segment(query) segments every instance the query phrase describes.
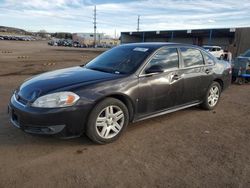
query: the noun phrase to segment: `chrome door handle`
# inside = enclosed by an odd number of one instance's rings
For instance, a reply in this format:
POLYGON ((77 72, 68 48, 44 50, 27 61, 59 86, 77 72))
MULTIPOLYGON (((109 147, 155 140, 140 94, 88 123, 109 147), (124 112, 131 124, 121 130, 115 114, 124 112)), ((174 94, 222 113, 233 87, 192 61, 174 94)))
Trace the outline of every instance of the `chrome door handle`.
POLYGON ((212 69, 210 68, 206 69, 205 70, 206 75, 207 74, 211 73, 212 69))
POLYGON ((175 74, 174 76, 173 74, 172 80, 178 80, 182 77, 179 75, 175 74))

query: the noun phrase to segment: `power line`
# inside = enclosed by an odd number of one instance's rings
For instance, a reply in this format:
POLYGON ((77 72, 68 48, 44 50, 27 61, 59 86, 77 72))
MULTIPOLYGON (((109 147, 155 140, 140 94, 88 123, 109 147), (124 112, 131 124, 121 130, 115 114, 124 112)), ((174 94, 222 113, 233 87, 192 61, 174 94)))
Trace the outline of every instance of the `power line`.
POLYGON ((94 48, 96 45, 96 28, 97 30, 96 23, 96 6, 94 6, 94 23, 93 21, 94 27, 94 48))

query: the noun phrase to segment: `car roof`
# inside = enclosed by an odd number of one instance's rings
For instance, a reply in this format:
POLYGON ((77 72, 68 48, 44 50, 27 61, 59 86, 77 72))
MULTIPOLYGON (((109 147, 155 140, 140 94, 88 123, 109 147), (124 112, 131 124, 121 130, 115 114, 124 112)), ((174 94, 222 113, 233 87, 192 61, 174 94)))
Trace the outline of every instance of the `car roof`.
POLYGON ((206 47, 217 48, 222 48, 219 46, 215 46, 205 45, 202 47, 206 47))
POLYGON ((188 44, 177 43, 167 42, 143 42, 139 43, 132 43, 122 44, 122 46, 140 47, 149 48, 157 49, 165 46, 169 46, 182 47, 182 46, 185 47, 191 47, 200 48, 199 46, 188 44))

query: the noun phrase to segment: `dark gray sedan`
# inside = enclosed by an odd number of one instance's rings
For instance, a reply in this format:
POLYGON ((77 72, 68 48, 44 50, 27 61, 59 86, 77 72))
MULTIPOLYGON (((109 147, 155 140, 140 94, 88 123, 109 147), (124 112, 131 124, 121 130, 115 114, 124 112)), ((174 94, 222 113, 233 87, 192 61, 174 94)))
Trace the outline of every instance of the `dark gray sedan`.
POLYGON ((203 49, 199 47, 191 45, 170 43, 136 43, 118 46, 102 54, 91 61, 87 65, 58 70, 38 75, 24 82, 14 93, 9 104, 9 111, 12 124, 28 133, 37 134, 58 135, 66 137, 79 136, 85 133, 94 141, 101 144, 112 142, 118 138, 125 130, 129 122, 134 122, 172 112, 193 106, 199 105, 208 110, 214 109, 219 101, 222 91, 228 87, 231 81, 231 66, 226 62, 218 60, 203 49))

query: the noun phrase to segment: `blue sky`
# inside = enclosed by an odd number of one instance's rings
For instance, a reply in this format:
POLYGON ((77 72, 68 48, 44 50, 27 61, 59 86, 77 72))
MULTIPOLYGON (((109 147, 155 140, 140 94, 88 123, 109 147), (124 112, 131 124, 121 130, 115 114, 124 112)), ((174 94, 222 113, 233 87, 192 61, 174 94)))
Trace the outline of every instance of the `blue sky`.
POLYGON ((122 31, 135 31, 137 26, 137 15, 141 15, 140 30, 157 30, 180 29, 214 28, 233 27, 239 27, 250 26, 250 0, 162 0, 130 0, 126 1, 118 0, 34 0, 0 0, 0 25, 22 28, 27 30, 34 31, 45 30, 49 32, 63 31, 66 32, 93 32, 93 6, 97 5, 97 31, 112 35, 116 32, 118 34, 122 31))

